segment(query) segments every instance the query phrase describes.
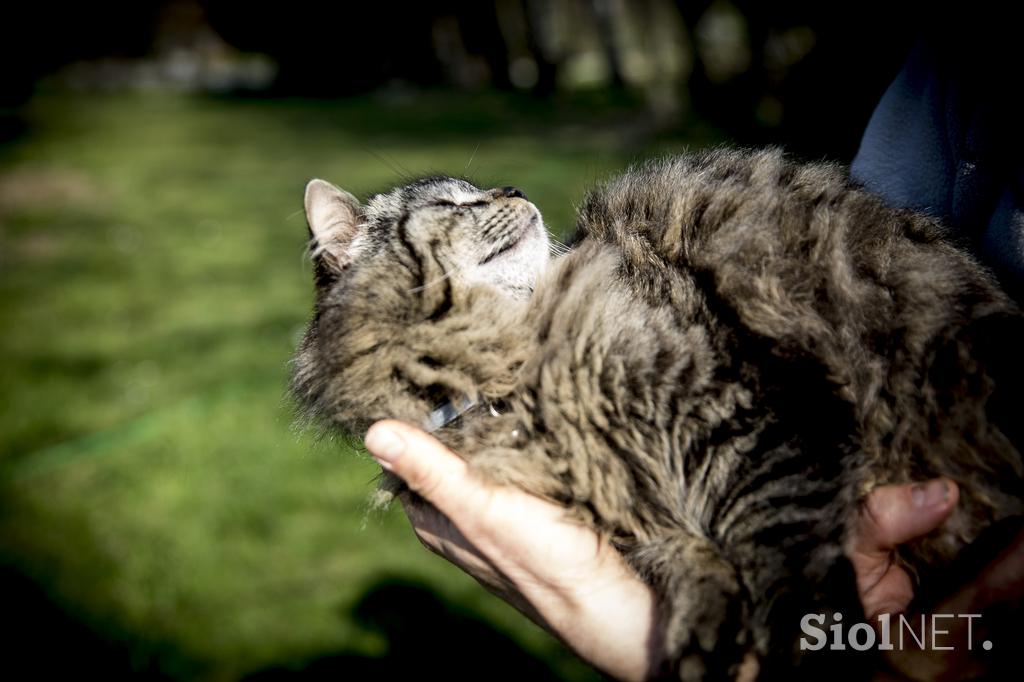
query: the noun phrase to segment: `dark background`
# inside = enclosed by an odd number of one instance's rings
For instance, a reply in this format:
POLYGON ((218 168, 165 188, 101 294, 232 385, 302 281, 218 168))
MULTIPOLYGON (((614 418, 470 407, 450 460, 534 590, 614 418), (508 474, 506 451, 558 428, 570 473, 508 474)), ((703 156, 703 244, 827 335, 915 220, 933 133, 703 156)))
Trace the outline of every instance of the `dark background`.
POLYGON ((850 158, 869 113, 919 33, 943 18, 942 12, 920 3, 788 1, 784 2, 681 0, 539 0, 331 3, 297 0, 287 3, 251 3, 228 0, 140 2, 110 0, 92 3, 19 3, 4 11, 4 102, 9 114, 30 97, 41 78, 63 73, 62 83, 102 89, 137 88, 146 78, 133 71, 132 60, 156 60, 169 72, 190 53, 195 73, 162 76, 186 89, 258 96, 342 97, 400 85, 416 89, 475 91, 491 89, 548 99, 561 90, 596 88, 631 92, 665 128, 690 115, 705 118, 741 144, 781 143, 801 154, 850 158), (216 78, 210 64, 233 52, 264 55, 267 73, 245 75, 243 66, 216 78), (685 61, 671 68, 642 67, 638 61, 685 61), (581 57, 596 60, 584 78, 579 75, 581 57))

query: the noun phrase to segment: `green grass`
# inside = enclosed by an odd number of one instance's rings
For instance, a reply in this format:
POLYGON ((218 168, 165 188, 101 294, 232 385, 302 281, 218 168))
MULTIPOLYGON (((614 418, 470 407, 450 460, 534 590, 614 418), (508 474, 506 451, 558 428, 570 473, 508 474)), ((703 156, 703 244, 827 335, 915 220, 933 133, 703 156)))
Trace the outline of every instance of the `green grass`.
MULTIPOLYGON (((312 284, 303 253, 302 186, 311 176, 325 177, 360 195, 395 184, 400 173, 467 172, 487 185, 516 184, 539 205, 552 229, 565 233, 585 187, 639 152, 628 139, 629 108, 614 102, 543 104, 493 97, 457 98, 436 94, 409 100, 363 99, 339 103, 210 99, 165 95, 76 96, 39 95, 27 108, 28 134, 0 149, 0 559, 53 606, 126 659, 127 668, 186 678, 230 680, 258 671, 332 660, 340 673, 408 654, 410 637, 421 643, 424 670, 451 671, 454 658, 489 655, 466 647, 500 651, 506 673, 519 658, 570 680, 595 677, 563 648, 455 569, 421 549, 399 512, 365 515, 377 469, 339 439, 320 442, 293 430, 284 394, 286 363, 309 310, 312 284)), ((646 143, 661 153, 682 144, 677 137, 646 143)))

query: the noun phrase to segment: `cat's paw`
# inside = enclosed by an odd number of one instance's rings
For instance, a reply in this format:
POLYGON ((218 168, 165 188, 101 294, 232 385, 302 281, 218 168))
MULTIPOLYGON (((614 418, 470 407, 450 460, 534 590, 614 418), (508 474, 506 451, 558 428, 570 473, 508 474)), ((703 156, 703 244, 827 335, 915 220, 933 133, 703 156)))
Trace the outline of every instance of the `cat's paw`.
POLYGON ((674 677, 685 682, 735 679, 750 644, 745 601, 735 576, 712 574, 702 576, 691 584, 689 589, 674 595, 665 604, 664 636, 665 656, 674 677))

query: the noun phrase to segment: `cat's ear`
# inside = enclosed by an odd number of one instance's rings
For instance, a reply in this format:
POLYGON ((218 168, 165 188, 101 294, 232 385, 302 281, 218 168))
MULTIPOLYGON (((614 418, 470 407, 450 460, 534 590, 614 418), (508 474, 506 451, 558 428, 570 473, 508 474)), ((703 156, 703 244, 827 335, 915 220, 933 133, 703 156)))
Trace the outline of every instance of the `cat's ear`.
POLYGON ((320 259, 329 267, 339 271, 345 267, 354 257, 352 246, 357 234, 361 219, 361 207, 357 199, 347 192, 323 180, 313 179, 306 185, 304 202, 307 221, 313 242, 312 251, 315 260, 320 259))

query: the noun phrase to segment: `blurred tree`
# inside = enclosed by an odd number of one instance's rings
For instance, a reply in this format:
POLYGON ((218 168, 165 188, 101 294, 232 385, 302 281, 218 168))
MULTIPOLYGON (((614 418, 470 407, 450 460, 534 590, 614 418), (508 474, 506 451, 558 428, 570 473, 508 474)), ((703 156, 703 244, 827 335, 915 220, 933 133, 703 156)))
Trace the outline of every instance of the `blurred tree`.
POLYGON ((10 107, 22 103, 31 95, 35 82, 42 76, 71 61, 107 56, 135 57, 145 54, 153 42, 158 16, 163 6, 163 2, 139 2, 131 0, 101 0, 89 3, 72 2, 68 0, 54 0, 46 3, 19 2, 6 4, 0 24, 0 55, 2 74, 0 93, 0 107, 10 107))
POLYGON ((615 26, 622 20, 622 8, 612 0, 589 0, 587 4, 595 17, 598 34, 610 74, 609 81, 610 88, 621 89, 625 87, 619 49, 616 43, 615 26))
POLYGON ((272 90, 279 93, 325 96, 367 91, 392 79, 400 78, 418 85, 435 85, 441 82, 441 69, 433 47, 430 28, 434 19, 447 3, 400 3, 382 2, 330 3, 313 0, 296 0, 286 5, 252 3, 241 0, 201 0, 211 25, 228 42, 241 50, 266 53, 278 61, 279 70, 272 90))
POLYGON ((483 58, 488 68, 490 82, 492 86, 500 90, 509 90, 513 87, 510 79, 508 47, 504 38, 494 2, 481 2, 477 0, 456 0, 454 7, 464 46, 470 54, 478 55, 483 58))
POLYGON ((850 158, 873 106, 911 47, 924 15, 923 2, 889 4, 878 0, 838 3, 791 0, 779 3, 738 0, 445 0, 429 3, 393 2, 345 3, 304 0, 272 5, 229 0, 100 1, 87 6, 64 0, 44 5, 21 3, 7 9, 0 42, 5 72, 0 107, 12 111, 29 96, 38 78, 69 62, 110 56, 141 57, 157 52, 169 13, 194 17, 190 30, 207 30, 207 24, 238 51, 268 54, 278 67, 267 94, 338 96, 371 90, 396 81, 424 87, 527 89, 544 98, 560 87, 625 87, 643 90, 657 126, 680 124, 687 108, 742 144, 782 143, 805 155, 850 158), (678 24, 670 31, 652 29, 652 17, 664 24, 674 12, 678 24), (682 57, 687 65, 664 69, 674 54, 682 57))
POLYGON ((856 3, 821 3, 805 0, 768 4, 754 0, 674 0, 688 35, 693 66, 686 84, 690 102, 696 113, 744 144, 783 143, 803 155, 851 159, 872 109, 912 46, 922 20, 920 3, 893 4, 872 0, 856 3), (709 60, 710 52, 726 38, 713 25, 730 12, 740 19, 739 30, 745 53, 743 68, 731 73, 716 73, 709 60))
POLYGON ((537 78, 532 90, 536 96, 545 97, 553 93, 556 86, 561 55, 555 55, 551 46, 552 22, 552 13, 551 4, 545 0, 522 0, 523 13, 527 31, 526 32, 527 45, 537 67, 537 78))

